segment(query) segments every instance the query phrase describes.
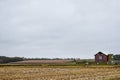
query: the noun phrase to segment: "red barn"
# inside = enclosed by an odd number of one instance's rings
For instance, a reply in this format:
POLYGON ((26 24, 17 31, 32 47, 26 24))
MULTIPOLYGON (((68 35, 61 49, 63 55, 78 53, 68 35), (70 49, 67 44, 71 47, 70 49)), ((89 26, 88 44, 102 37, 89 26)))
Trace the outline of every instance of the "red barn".
POLYGON ((95 62, 99 62, 98 63, 100 62, 107 63, 108 59, 107 60, 107 55, 101 52, 97 52, 99 53, 95 54, 95 62))

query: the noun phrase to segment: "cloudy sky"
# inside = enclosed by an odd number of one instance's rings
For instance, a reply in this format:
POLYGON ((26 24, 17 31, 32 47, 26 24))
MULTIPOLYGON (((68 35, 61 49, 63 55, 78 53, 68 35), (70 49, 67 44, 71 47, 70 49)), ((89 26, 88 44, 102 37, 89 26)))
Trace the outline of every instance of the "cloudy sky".
POLYGON ((120 52, 120 0, 0 0, 0 56, 10 56, 31 57, 42 57, 53 58, 57 57, 62 58, 72 57, 81 58, 93 58, 95 53, 96 54, 99 50, 100 51, 107 53, 119 54, 120 52))

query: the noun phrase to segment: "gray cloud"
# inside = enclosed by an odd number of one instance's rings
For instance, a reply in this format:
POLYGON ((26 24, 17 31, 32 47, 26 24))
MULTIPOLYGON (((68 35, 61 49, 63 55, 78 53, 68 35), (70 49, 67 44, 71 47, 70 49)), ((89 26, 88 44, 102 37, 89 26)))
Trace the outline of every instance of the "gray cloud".
POLYGON ((113 54, 119 53, 120 42, 120 21, 120 5, 120 1, 116 0, 104 0, 100 1, 90 0, 92 1, 87 0, 83 1, 83 0, 43 0, 45 1, 39 0, 4 0, 6 1, 2 0, 0 2, 0 55, 10 56, 14 56, 35 57, 72 57, 89 58, 93 58, 95 53, 99 52, 97 51, 102 51, 108 53, 115 53, 113 54))

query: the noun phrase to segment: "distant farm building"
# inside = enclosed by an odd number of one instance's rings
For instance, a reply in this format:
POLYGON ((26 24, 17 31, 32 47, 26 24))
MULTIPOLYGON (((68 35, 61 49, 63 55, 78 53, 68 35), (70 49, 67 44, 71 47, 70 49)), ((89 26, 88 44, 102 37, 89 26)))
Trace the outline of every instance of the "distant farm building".
POLYGON ((112 56, 114 55, 110 54, 107 55, 101 52, 97 52, 99 53, 95 54, 95 62, 98 63, 111 63, 112 59, 112 56))

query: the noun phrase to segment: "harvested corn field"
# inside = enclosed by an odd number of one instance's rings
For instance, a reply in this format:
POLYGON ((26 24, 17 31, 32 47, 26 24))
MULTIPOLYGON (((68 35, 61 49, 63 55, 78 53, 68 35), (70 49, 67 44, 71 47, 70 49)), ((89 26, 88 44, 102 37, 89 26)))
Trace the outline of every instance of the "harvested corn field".
POLYGON ((116 80, 118 79, 119 80, 120 76, 120 69, 119 67, 115 68, 117 67, 86 67, 70 66, 66 66, 68 67, 63 66, 51 67, 35 66, 3 66, 5 67, 0 67, 0 80, 113 80, 111 79, 116 80))

